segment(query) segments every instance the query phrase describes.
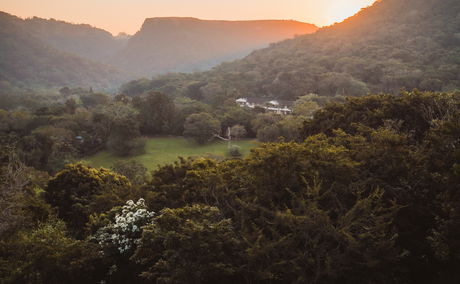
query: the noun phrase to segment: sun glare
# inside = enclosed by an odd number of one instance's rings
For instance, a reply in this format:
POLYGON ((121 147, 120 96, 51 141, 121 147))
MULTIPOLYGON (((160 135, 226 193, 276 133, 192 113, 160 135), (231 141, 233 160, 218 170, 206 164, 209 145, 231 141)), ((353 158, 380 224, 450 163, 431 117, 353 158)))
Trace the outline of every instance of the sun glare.
MULTIPOLYGON (((334 5, 335 6, 330 8, 325 12, 328 14, 329 22, 332 24, 337 22, 341 22, 349 17, 353 16, 355 14, 361 10, 366 3, 363 3, 364 1, 352 4, 350 3, 344 3, 341 1, 337 1, 339 2, 334 5)), ((371 5, 373 1, 366 1, 368 5, 371 5)))
POLYGON ((347 18, 353 15, 360 10, 360 8, 350 7, 346 8, 348 9, 342 9, 335 11, 334 16, 333 14, 332 21, 335 22, 341 22, 347 18))

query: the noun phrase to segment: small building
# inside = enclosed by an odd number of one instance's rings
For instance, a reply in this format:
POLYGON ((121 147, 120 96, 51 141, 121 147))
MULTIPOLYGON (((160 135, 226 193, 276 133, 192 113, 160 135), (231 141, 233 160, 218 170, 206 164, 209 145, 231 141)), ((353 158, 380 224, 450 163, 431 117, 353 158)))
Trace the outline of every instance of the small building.
POLYGON ((78 135, 79 136, 75 136, 75 139, 81 143, 84 143, 84 138, 82 136, 78 135))
POLYGON ((240 98, 236 100, 237 104, 242 107, 247 107, 253 109, 257 107, 265 109, 266 111, 280 114, 284 114, 284 115, 292 113, 292 108, 295 102, 291 101, 268 98, 240 98))

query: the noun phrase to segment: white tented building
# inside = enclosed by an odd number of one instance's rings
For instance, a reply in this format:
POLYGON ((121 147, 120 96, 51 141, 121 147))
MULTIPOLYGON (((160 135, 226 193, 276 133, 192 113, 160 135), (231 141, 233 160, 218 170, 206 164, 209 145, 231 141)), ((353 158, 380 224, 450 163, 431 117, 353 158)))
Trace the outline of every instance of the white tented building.
POLYGON ((236 100, 236 103, 242 107, 247 107, 253 109, 257 107, 265 109, 267 111, 280 114, 284 114, 284 115, 292 113, 292 107, 294 103, 293 101, 280 100, 276 99, 266 98, 240 98, 236 100))

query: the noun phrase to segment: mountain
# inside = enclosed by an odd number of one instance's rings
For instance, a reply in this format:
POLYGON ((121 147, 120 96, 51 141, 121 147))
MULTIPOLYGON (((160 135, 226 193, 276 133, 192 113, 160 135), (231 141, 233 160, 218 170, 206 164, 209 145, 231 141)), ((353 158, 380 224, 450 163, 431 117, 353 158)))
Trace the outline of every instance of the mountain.
POLYGON ((24 26, 28 32, 34 35, 47 44, 54 48, 86 58, 105 63, 110 64, 114 55, 122 50, 130 38, 120 36, 115 37, 110 33, 102 29, 96 28, 86 24, 73 24, 52 19, 45 19, 34 17, 25 19, 24 26))
POLYGON ((227 60, 243 57, 255 49, 265 47, 270 43, 302 34, 315 32, 318 28, 314 25, 293 21, 266 20, 262 21, 206 21, 193 18, 156 18, 146 19, 140 31, 133 36, 120 35, 115 37, 107 31, 84 24, 74 24, 52 19, 33 18, 21 19, 6 13, 0 13, 0 48, 2 52, 0 56, 0 76, 1 86, 37 87, 46 88, 66 85, 93 86, 97 88, 114 88, 121 82, 132 78, 155 75, 172 71, 188 71, 209 68, 227 60))
POLYGON ((124 74, 115 68, 54 48, 45 42, 40 36, 30 32, 26 21, 6 13, 0 12, 0 85, 3 92, 12 87, 25 88, 45 88, 61 87, 66 85, 71 86, 89 86, 99 89, 112 89, 121 83, 126 78, 124 74))
POLYGON ((243 57, 255 49, 265 47, 270 43, 293 37, 297 35, 306 34, 315 32, 318 28, 314 25, 293 21, 268 20, 254 21, 213 21, 190 18, 168 17, 164 18, 152 18, 146 19, 139 32, 132 36, 123 50, 114 57, 114 65, 140 76, 146 76, 173 71, 192 71, 198 69, 206 69, 225 61, 243 57))
MULTIPOLYGON (((224 97, 235 96, 256 97, 274 97, 291 100, 311 92, 328 97, 343 95, 359 96, 371 92, 399 93, 400 88, 438 91, 460 89, 460 0, 381 0, 340 23, 321 29, 314 34, 301 36, 274 44, 267 48, 255 51, 243 59, 222 64, 210 71, 197 73, 190 75, 163 76, 148 82, 142 82, 144 89, 150 87, 178 95, 184 95, 198 98, 205 97, 210 93, 224 97)), ((129 92, 129 85, 123 88, 129 92)), ((137 85, 132 81, 131 86, 137 85)))

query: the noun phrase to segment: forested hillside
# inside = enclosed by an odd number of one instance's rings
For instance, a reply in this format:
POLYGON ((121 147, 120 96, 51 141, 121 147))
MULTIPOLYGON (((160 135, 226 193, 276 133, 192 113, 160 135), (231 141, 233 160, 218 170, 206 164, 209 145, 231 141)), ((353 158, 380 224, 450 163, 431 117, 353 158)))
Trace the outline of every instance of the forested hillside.
POLYGON ((292 21, 271 20, 251 21, 213 21, 188 18, 170 17, 172 18, 154 18, 146 19, 140 31, 131 37, 125 49, 114 58, 114 64, 140 76, 150 77, 157 74, 175 71, 180 71, 184 72, 207 69, 227 60, 231 60, 245 56, 255 49, 265 47, 269 44, 299 35, 313 33, 318 29, 315 25, 292 21))
POLYGON ((132 36, 113 36, 107 31, 83 24, 73 24, 52 19, 30 18, 24 20, 5 13, 1 13, 1 44, 2 52, 0 64, 1 78, 3 89, 14 92, 14 87, 22 89, 29 87, 46 89, 51 87, 74 86, 92 86, 98 88, 117 88, 121 83, 137 77, 147 77, 172 71, 192 71, 196 69, 207 69, 224 61, 242 57, 254 50, 266 46, 271 43, 298 35, 315 32, 318 28, 314 25, 293 21, 268 20, 264 21, 205 21, 193 18, 157 18, 147 19, 139 32, 132 36))
MULTIPOLYGON (((370 92, 398 93, 401 88, 428 90, 451 90, 460 88, 460 2, 456 0, 381 0, 341 23, 319 30, 316 34, 302 36, 272 45, 268 48, 256 51, 242 60, 222 64, 210 71, 196 74, 161 77, 149 83, 152 88, 161 89, 170 93, 190 95, 197 97, 205 95, 210 90, 216 95, 224 97, 247 96, 262 96, 294 99, 302 95, 313 93, 330 97, 340 95, 360 96, 370 92)), ((145 88, 150 88, 146 82, 142 82, 145 88)))
POLYGON ((52 19, 43 19, 36 17, 25 19, 24 24, 24 28, 31 34, 37 37, 50 46, 59 50, 93 60, 109 64, 115 54, 121 50, 127 43, 129 37, 115 37, 107 31, 83 24, 73 24, 52 19))
POLYGON ((23 20, 5 13, 0 13, 0 80, 2 87, 2 92, 6 92, 13 87, 28 88, 42 88, 61 87, 66 85, 73 86, 90 86, 100 89, 107 89, 112 88, 121 82, 124 77, 122 73, 115 68, 88 60, 53 48, 46 44, 33 34, 29 33, 23 26, 23 20))

